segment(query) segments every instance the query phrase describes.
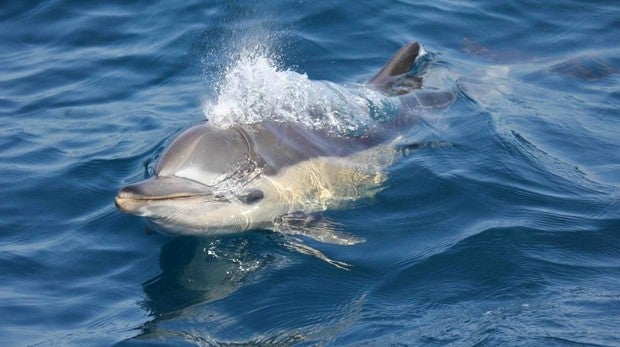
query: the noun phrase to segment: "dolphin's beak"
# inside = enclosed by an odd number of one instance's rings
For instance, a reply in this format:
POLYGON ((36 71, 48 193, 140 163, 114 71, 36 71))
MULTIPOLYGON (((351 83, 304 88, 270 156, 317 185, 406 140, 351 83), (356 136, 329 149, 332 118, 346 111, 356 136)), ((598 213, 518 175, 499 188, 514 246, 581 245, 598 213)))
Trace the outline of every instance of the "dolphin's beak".
POLYGON ((126 213, 134 213, 141 207, 148 203, 160 200, 168 200, 210 195, 209 187, 195 181, 174 176, 163 176, 147 180, 123 187, 118 193, 115 199, 115 203, 118 209, 126 213))

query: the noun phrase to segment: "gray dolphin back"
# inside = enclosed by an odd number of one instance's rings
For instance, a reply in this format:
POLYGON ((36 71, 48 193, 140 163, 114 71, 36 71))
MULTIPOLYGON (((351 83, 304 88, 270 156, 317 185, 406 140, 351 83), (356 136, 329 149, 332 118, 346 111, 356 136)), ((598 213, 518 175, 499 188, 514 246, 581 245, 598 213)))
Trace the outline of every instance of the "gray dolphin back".
POLYGON ((420 45, 416 42, 412 42, 400 48, 385 65, 369 82, 376 85, 382 85, 390 81, 393 77, 407 73, 411 68, 420 51, 420 45))

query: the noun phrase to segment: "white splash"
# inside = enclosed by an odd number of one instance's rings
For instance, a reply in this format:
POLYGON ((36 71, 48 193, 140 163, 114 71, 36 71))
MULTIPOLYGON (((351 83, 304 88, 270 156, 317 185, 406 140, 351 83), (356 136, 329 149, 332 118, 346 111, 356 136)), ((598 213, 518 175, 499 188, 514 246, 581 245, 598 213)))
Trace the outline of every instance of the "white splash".
POLYGON ((217 88, 218 95, 215 101, 207 101, 202 105, 205 115, 213 125, 220 127, 228 127, 235 124, 254 124, 268 119, 277 121, 292 122, 314 129, 323 129, 339 135, 349 135, 361 133, 378 117, 385 117, 384 113, 394 109, 395 100, 378 91, 363 85, 342 86, 331 82, 309 80, 307 75, 280 68, 275 60, 262 53, 243 52, 238 59, 225 70, 220 84, 217 88))

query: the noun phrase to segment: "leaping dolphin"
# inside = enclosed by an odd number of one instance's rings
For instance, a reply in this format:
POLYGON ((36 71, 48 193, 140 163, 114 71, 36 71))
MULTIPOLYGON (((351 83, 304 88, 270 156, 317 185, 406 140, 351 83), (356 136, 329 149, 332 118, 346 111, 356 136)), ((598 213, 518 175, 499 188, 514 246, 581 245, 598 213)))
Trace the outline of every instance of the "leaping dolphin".
MULTIPOLYGON (((153 178, 121 188, 115 200, 116 206, 123 212, 145 217, 163 228, 167 233, 203 235, 229 233, 257 229, 270 229, 285 234, 302 235, 324 242, 346 245, 358 243, 364 239, 338 231, 330 222, 316 216, 318 212, 340 208, 360 199, 371 197, 380 190, 385 179, 385 170, 399 154, 395 144, 402 127, 413 122, 416 107, 449 102, 455 97, 452 93, 443 94, 438 103, 435 95, 421 93, 415 94, 410 92, 420 87, 421 79, 409 73, 420 52, 420 47, 416 41, 402 47, 367 84, 384 94, 386 98, 397 100, 400 107, 394 116, 370 127, 362 134, 347 137, 286 122, 267 120, 254 124, 238 124, 224 128, 216 127, 208 122, 194 126, 184 132, 169 145, 159 160, 153 178)), ((312 254, 315 250, 299 246, 312 254)))

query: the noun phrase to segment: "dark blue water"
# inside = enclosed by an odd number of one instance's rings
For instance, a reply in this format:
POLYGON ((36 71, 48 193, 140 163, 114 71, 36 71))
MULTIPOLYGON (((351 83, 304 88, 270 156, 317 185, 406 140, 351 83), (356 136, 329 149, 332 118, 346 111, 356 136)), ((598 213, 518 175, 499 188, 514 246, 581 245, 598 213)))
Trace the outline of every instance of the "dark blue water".
POLYGON ((619 345, 620 341, 620 10, 616 1, 434 1, 296 2, 110 1, 45 0, 41 1, 3 1, 0 5, 0 337, 0 345, 189 345, 236 344, 420 345, 424 344, 489 345, 619 345), (414 39, 423 44, 431 60, 426 74, 454 88, 459 96, 449 108, 433 115, 422 132, 412 131, 412 140, 422 143, 387 169, 388 181, 375 200, 346 210, 325 213, 350 233, 366 238, 366 243, 349 247, 308 242, 330 257, 353 265, 349 272, 284 247, 281 236, 265 231, 211 238, 169 237, 145 234, 145 220, 117 212, 113 200, 119 187, 151 175, 153 162, 166 144, 182 130, 205 119, 203 104, 216 98, 227 67, 235 65, 235 54, 260 44, 266 46, 280 69, 305 73, 311 79, 347 83, 368 80, 399 46, 414 39))

